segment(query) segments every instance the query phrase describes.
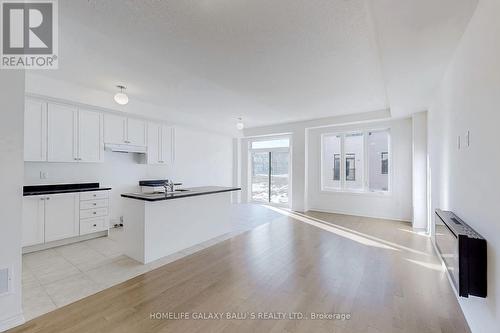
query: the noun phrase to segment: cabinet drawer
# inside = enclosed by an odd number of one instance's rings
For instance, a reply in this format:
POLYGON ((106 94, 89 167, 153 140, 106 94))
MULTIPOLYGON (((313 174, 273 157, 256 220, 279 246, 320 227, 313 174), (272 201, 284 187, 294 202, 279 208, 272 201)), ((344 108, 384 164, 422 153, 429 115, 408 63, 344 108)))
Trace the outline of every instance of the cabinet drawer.
POLYGON ((80 220, 80 235, 83 235, 101 231, 106 230, 108 229, 108 225, 107 218, 103 217, 99 218, 95 218, 80 220))
POLYGON ((96 191, 92 192, 81 192, 80 195, 80 200, 84 201, 85 200, 91 200, 108 198, 109 196, 109 191, 96 191))
POLYGON ((108 209, 106 208, 96 208, 98 209, 94 209, 82 210, 80 212, 80 217, 81 219, 97 217, 106 216, 108 215, 108 209))
POLYGON ((92 200, 82 201, 80 204, 80 209, 82 210, 89 209, 104 208, 108 208, 108 199, 101 199, 97 200, 92 200))

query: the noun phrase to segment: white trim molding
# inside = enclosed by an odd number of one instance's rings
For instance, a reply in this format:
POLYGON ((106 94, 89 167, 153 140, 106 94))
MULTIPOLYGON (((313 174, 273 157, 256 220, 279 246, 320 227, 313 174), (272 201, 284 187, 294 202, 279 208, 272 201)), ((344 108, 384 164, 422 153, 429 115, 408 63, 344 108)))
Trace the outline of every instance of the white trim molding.
POLYGON ((21 325, 26 322, 23 314, 22 312, 12 317, 6 318, 0 320, 0 332, 2 332, 15 327, 21 325))

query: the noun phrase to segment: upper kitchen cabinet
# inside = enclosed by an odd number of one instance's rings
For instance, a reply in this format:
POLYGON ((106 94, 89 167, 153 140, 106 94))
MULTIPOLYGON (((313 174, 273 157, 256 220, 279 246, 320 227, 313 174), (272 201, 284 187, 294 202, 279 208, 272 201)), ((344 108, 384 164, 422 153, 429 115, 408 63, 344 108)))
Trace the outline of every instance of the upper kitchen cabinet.
POLYGON ((147 164, 161 164, 160 140, 161 136, 161 129, 162 125, 157 123, 149 122, 147 130, 147 164))
POLYGON ((133 145, 142 146, 146 146, 146 122, 143 120, 131 118, 127 118, 127 143, 133 145))
POLYGON ((163 125, 161 127, 161 139, 160 143, 161 143, 160 149, 161 153, 161 159, 162 163, 173 163, 174 157, 174 148, 175 128, 163 125))
POLYGON ((127 120, 126 117, 119 116, 111 114, 104 114, 104 142, 114 144, 126 144, 126 124, 127 120))
POLYGON ((48 142, 47 146, 49 162, 78 162, 78 144, 77 140, 78 124, 78 110, 75 106, 60 104, 48 103, 48 142))
POLYGON ((151 121, 148 125, 148 146, 147 155, 148 164, 168 164, 172 163, 173 159, 174 128, 168 126, 156 123, 151 123, 151 121))
POLYGON ((81 109, 71 105, 51 103, 48 103, 47 110, 47 161, 52 162, 102 162, 104 149, 103 142, 103 117, 101 113, 93 111, 81 109))
POLYGON ((104 147, 103 140, 103 117, 102 113, 93 111, 80 109, 78 113, 78 161, 85 162, 102 162, 103 160, 104 147))
POLYGON ((47 161, 47 103, 41 100, 27 99, 25 105, 24 139, 24 161, 47 161))
POLYGON ((146 123, 144 120, 129 118, 111 114, 106 114, 104 117, 104 142, 111 144, 128 144, 138 146, 146 146, 146 123))

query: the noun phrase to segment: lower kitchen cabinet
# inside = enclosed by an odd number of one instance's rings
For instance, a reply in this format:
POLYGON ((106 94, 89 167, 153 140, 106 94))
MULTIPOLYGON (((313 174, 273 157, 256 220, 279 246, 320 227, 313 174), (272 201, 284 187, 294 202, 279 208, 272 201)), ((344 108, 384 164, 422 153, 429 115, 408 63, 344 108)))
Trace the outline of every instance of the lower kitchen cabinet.
POLYGON ((109 230, 109 191, 93 191, 91 192, 51 194, 49 195, 25 196, 23 200, 22 246, 25 247, 47 243, 55 241, 109 230))
POLYGON ((45 202, 46 196, 30 196, 28 197, 24 197, 23 202, 23 211, 22 234, 22 246, 29 246, 44 243, 45 239, 45 202))
POLYGON ((78 236, 79 234, 79 193, 70 193, 68 194, 55 194, 47 196, 45 203, 45 242, 47 242, 78 236))

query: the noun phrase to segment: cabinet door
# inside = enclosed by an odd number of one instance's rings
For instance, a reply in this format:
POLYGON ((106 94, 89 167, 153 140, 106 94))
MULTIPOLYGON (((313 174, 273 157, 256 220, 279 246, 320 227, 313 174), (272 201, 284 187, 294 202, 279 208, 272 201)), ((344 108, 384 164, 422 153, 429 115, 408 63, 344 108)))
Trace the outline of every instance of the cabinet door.
POLYGON ((79 197, 78 193, 70 193, 68 194, 57 194, 49 195, 45 201, 45 242, 48 242, 71 237, 78 236, 79 234, 79 197))
POLYGON ((24 161, 47 161, 47 103, 42 101, 27 99, 25 105, 24 130, 24 161))
POLYGON ((161 157, 160 156, 161 127, 161 125, 153 123, 148 123, 148 127, 147 132, 148 136, 147 145, 147 158, 148 164, 160 164, 161 157))
POLYGON ((104 151, 102 131, 102 114, 97 112, 84 110, 79 109, 78 119, 78 159, 82 162, 101 162, 103 158, 103 151, 104 151))
POLYGON ((77 108, 72 106, 59 104, 48 103, 48 162, 73 162, 77 161, 77 118, 77 108))
POLYGON ((29 246, 44 243, 44 207, 45 197, 34 196, 23 197, 22 241, 22 246, 29 246))
POLYGON ((127 123, 127 143, 133 145, 142 146, 146 146, 146 122, 143 120, 128 118, 127 123))
POLYGON ((126 123, 127 121, 125 117, 109 114, 104 115, 104 142, 106 143, 121 144, 125 144, 126 138, 126 123))
POLYGON ((161 130, 161 155, 160 153, 161 158, 160 159, 161 163, 164 163, 169 164, 173 162, 173 156, 174 134, 174 129, 171 127, 167 127, 169 126, 162 125, 161 130))

